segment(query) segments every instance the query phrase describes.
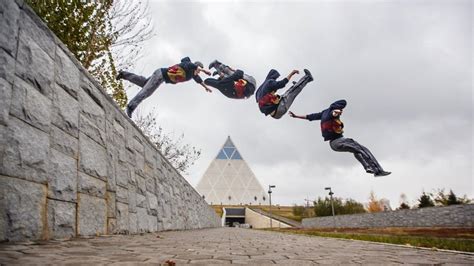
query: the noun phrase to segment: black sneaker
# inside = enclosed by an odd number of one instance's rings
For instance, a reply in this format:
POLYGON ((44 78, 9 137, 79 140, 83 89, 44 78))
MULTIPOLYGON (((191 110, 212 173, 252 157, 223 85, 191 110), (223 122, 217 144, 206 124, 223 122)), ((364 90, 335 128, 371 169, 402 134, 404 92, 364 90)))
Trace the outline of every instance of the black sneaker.
POLYGON ((366 169, 366 173, 372 174, 376 173, 371 169, 366 169))
POLYGON ((135 109, 133 109, 128 105, 127 104, 126 110, 125 110, 128 117, 131 118, 132 118, 132 114, 134 110, 135 109))
POLYGON ((309 79, 308 83, 309 82, 310 82, 314 80, 312 75, 310 71, 308 69, 304 69, 305 76, 306 75, 309 79))
POLYGON ((117 76, 116 75, 116 80, 120 80, 124 78, 123 72, 121 71, 120 70, 117 76))
POLYGON ((382 176, 386 176, 391 174, 391 172, 383 171, 379 172, 374 174, 375 177, 382 176))

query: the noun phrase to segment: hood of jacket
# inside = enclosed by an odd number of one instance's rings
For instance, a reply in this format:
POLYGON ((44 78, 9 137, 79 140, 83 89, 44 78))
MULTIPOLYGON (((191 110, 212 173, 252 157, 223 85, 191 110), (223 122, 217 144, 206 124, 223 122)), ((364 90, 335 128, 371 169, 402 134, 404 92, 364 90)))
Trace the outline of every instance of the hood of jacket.
POLYGON ((340 100, 339 100, 331 104, 329 108, 330 110, 341 109, 345 108, 347 104, 346 100, 342 100, 344 99, 340 100))
POLYGON ((265 80, 272 79, 276 80, 280 75, 280 74, 277 70, 273 69, 271 69, 267 75, 267 76, 265 80))

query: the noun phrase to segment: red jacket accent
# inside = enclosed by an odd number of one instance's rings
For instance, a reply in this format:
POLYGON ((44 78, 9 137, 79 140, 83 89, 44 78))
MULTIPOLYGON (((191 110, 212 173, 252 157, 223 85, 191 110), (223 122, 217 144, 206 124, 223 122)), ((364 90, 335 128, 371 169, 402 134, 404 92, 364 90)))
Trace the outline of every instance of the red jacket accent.
POLYGON ((184 70, 178 65, 174 65, 168 68, 168 75, 171 81, 173 81, 176 83, 182 82, 186 81, 186 74, 184 70))
POLYGON ((266 105, 273 105, 278 104, 280 99, 278 95, 276 94, 269 93, 264 96, 258 101, 259 105, 259 107, 262 107, 266 105))
POLYGON ((239 81, 234 82, 234 88, 236 92, 236 94, 238 98, 242 98, 244 97, 244 93, 247 82, 245 80, 241 79, 237 80, 239 81))
POLYGON ((343 125, 342 121, 338 118, 334 118, 334 119, 327 121, 322 122, 321 125, 321 131, 333 132, 337 134, 342 134, 343 132, 343 125))

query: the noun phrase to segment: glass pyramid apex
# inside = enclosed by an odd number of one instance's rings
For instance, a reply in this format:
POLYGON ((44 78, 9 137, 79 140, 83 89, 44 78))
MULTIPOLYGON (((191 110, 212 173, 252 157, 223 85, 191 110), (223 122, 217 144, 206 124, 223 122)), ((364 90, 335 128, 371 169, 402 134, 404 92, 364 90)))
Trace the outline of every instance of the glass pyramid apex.
POLYGON ((230 159, 231 160, 243 160, 243 159, 235 146, 232 141, 229 135, 226 141, 216 157, 216 159, 226 160, 230 159))
POLYGON ((229 135, 224 145, 224 147, 229 148, 235 148, 235 146, 232 141, 229 135))

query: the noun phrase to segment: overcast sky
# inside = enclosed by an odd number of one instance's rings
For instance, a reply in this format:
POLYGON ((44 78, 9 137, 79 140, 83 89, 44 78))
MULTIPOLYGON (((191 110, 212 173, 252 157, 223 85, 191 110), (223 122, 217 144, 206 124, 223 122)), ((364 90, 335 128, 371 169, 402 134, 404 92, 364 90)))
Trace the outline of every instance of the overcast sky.
MULTIPOLYGON (((201 149, 203 154, 185 177, 194 187, 229 135, 263 186, 276 185, 272 199, 279 205, 303 204, 305 198, 313 199, 327 194, 323 187, 331 186, 336 196, 366 202, 372 189, 379 198, 388 198, 393 208, 399 206, 400 193, 405 193, 412 205, 423 191, 431 192, 439 188, 451 189, 459 195, 474 197, 473 170, 472 15, 473 7, 471 1, 251 1, 214 2, 202 1, 149 1, 156 37, 143 46, 144 55, 131 70, 148 77, 156 68, 173 65, 186 55, 206 65, 216 59, 253 75, 260 85, 270 68, 276 68, 284 77, 293 69, 309 68, 315 78, 296 99, 291 109, 298 114, 318 112, 326 108, 335 100, 346 99, 348 104, 342 117, 345 127, 345 135, 368 147, 386 170, 394 172, 389 176, 377 178, 365 173, 362 167, 350 153, 335 153, 321 137, 318 120, 312 122, 285 117, 275 120, 260 113, 254 97, 244 100, 230 100, 215 89, 211 95, 193 81, 176 85, 164 84, 149 98, 142 103, 142 112, 157 108, 159 124, 168 132, 185 135, 185 141, 201 149)), ((131 99, 138 91, 138 87, 131 87, 126 92, 131 99)))

